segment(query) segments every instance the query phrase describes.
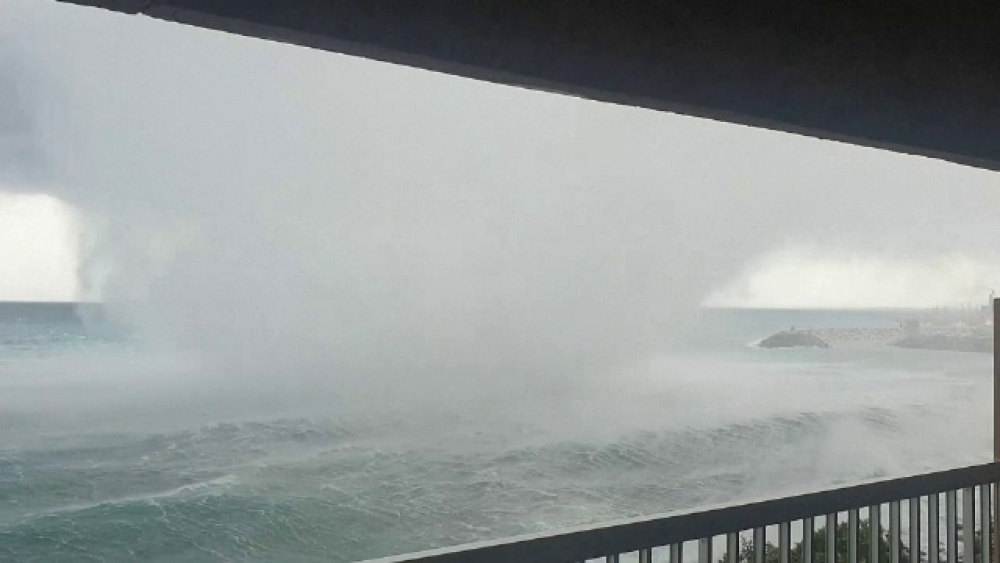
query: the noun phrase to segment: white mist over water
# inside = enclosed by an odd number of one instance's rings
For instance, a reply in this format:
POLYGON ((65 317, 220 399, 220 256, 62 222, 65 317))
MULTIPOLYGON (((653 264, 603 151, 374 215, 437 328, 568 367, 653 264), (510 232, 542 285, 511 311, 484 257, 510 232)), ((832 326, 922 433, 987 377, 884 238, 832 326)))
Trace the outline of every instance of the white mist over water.
POLYGON ((510 400, 458 398, 425 409, 415 402, 392 408, 368 399, 352 410, 340 402, 301 401, 281 411, 272 400, 253 409, 253 397, 202 384, 172 355, 133 354, 128 344, 92 341, 66 349, 76 331, 53 326, 2 325, 0 419, 6 437, 0 451, 0 496, 11 501, 0 507, 0 552, 19 558, 53 558, 82 552, 111 561, 127 561, 138 553, 151 560, 350 560, 698 506, 802 491, 836 484, 975 463, 989 458, 990 360, 988 355, 918 351, 866 346, 816 350, 763 350, 739 344, 786 324, 891 325, 893 313, 715 311, 699 322, 706 343, 608 378, 576 382, 555 394, 524 393, 510 400))

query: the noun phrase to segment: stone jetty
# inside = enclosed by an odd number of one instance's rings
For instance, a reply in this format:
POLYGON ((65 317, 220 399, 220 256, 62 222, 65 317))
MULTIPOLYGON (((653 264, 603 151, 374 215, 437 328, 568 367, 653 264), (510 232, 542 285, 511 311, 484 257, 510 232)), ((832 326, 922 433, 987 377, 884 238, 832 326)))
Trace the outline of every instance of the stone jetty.
POLYGON ((803 347, 827 348, 831 347, 827 342, 813 334, 811 331, 800 331, 792 330, 775 334, 761 341, 758 345, 763 348, 780 348, 803 347))

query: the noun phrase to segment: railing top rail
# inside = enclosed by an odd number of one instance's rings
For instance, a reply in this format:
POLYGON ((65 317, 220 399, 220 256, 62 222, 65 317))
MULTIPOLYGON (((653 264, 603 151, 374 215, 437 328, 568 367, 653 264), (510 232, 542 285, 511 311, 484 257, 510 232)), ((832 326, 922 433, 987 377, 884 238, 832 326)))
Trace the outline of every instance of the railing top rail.
POLYGON ((696 509, 546 533, 521 536, 371 560, 369 563, 401 563, 405 562, 442 563, 470 562, 477 563, 517 563, 579 561, 630 552, 817 516, 980 485, 1000 482, 1000 462, 885 480, 877 480, 849 486, 769 500, 696 509))

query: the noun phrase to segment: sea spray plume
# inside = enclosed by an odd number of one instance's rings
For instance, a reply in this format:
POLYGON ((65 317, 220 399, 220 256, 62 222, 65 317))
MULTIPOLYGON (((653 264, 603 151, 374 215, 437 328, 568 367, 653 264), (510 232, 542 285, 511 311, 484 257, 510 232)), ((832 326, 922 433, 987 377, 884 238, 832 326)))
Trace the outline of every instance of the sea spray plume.
POLYGON ((126 315, 147 340, 168 343, 202 355, 214 379, 229 373, 246 386, 350 389, 358 393, 443 396, 553 384, 640 362, 686 332, 687 317, 712 289, 736 277, 756 256, 788 241, 922 255, 960 244, 978 253, 990 252, 976 233, 988 232, 1000 193, 992 175, 942 163, 675 116, 508 88, 171 24, 60 5, 13 2, 5 33, 16 34, 37 70, 52 75, 75 102, 40 94, 42 139, 58 175, 48 189, 106 224, 87 264, 102 264, 100 297, 113 303, 133 303, 126 315), (51 38, 60 36, 63 49, 49 49, 51 38))

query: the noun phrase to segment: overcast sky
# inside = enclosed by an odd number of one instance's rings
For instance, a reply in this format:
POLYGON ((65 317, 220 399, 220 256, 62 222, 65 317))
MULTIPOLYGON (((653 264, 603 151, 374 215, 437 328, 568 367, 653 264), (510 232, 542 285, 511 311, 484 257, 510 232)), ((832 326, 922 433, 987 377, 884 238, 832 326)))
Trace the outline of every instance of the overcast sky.
POLYGON ((545 314, 625 325, 650 307, 670 311, 696 304, 799 307, 923 306, 981 300, 1000 277, 996 259, 998 184, 995 174, 919 158, 679 116, 519 90, 151 20, 47 1, 12 0, 0 6, 0 189, 0 299, 140 299, 204 312, 206 303, 278 300, 272 320, 280 325, 301 317, 299 299, 350 301, 334 309, 356 320, 392 314, 358 304, 389 300, 394 311, 423 318, 433 308, 444 325, 466 317, 469 308, 501 325, 512 321, 497 309, 563 299, 545 314))

